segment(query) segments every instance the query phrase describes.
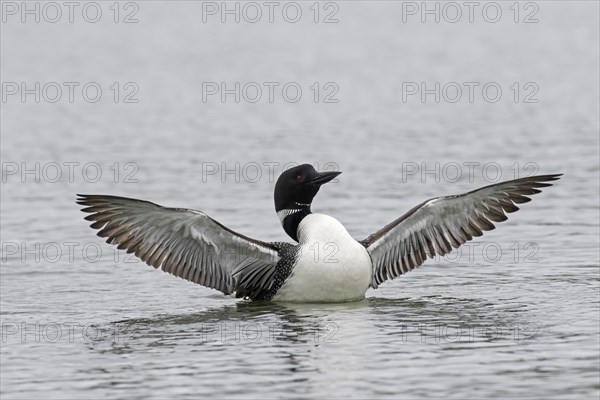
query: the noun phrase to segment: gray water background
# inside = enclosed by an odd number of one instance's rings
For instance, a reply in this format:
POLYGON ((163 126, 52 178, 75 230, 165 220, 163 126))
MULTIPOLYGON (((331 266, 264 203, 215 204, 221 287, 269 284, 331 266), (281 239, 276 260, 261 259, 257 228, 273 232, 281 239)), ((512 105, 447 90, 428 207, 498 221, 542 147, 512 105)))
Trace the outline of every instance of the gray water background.
POLYGON ((297 23, 288 23, 276 12, 274 23, 220 22, 217 15, 203 22, 201 2, 138 1, 137 24, 113 23, 110 2, 100 2, 104 15, 99 23, 88 23, 76 12, 74 23, 22 22, 12 15, 1 25, 1 82, 99 83, 104 94, 96 104, 83 100, 79 91, 72 104, 63 96, 56 104, 11 96, 1 103, 1 153, 3 173, 1 196, 1 398, 410 398, 597 398, 600 390, 599 343, 599 5, 592 1, 538 1, 537 23, 513 23, 509 2, 500 2, 504 18, 491 24, 476 13, 474 22, 420 22, 420 15, 403 18, 401 2, 336 2, 338 23, 313 23, 310 2, 302 2, 303 18, 297 23), (157 271, 116 252, 90 230, 74 202, 75 193, 105 193, 146 199, 160 204, 200 209, 230 228, 261 240, 287 240, 273 211, 272 192, 276 176, 288 162, 314 162, 319 168, 343 170, 339 180, 321 189, 312 209, 336 217, 360 240, 428 197, 465 191, 497 181, 495 167, 499 165, 503 180, 536 173, 565 173, 563 178, 466 251, 428 262, 425 266, 369 292, 363 302, 333 305, 250 304, 157 271), (202 83, 297 82, 303 89, 302 99, 294 104, 276 96, 274 102, 220 101, 215 95, 203 102, 202 83), (503 90, 502 98, 493 104, 478 94, 472 103, 464 96, 456 103, 402 97, 402 82, 460 82, 497 83, 503 90), (515 82, 538 84, 537 103, 515 102, 509 87, 515 82), (336 103, 314 102, 309 87, 315 82, 337 84, 336 103), (136 103, 113 102, 112 82, 137 84, 136 103), (34 169, 40 167, 40 181, 21 169, 34 169), (54 182, 54 162, 61 166, 61 178, 54 182), (94 182, 96 164, 103 174, 94 182))

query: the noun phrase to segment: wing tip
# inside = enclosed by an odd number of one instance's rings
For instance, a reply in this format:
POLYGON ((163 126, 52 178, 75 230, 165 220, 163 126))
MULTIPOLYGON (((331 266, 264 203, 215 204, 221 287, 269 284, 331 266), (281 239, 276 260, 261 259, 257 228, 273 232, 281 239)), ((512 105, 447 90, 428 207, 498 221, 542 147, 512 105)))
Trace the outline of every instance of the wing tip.
MULTIPOLYGON (((549 174, 532 176, 524 178, 524 179, 529 180, 536 182, 547 182, 556 181, 560 179, 565 174, 561 173, 556 173, 558 174, 549 174)), ((549 184, 550 186, 553 184, 549 184)))
POLYGON ((77 193, 76 196, 75 203, 81 205, 85 205, 85 203, 87 200, 88 195, 82 194, 77 193))
POLYGON ((95 200, 102 200, 105 196, 101 195, 85 194, 76 194, 76 198, 75 200, 76 204, 89 206, 93 204, 95 200))

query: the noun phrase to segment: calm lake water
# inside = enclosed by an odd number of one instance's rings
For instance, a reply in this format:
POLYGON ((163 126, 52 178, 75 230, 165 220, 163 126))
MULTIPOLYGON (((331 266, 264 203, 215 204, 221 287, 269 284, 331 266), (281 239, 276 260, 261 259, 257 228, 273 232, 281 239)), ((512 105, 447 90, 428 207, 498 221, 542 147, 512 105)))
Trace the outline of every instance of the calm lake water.
POLYGON ((470 15, 467 6, 428 2, 439 15, 424 13, 420 2, 357 1, 277 3, 272 10, 261 3, 227 3, 228 14, 220 2, 155 1, 79 3, 69 15, 68 6, 26 2, 34 14, 23 13, 22 2, 2 2, 1 219, 1 398, 90 398, 598 398, 600 390, 599 147, 599 4, 590 1, 481 2, 470 15), (427 198, 466 191, 501 180, 537 173, 566 174, 494 231, 451 254, 369 292, 365 301, 347 304, 256 304, 237 300, 155 270, 115 250, 94 235, 74 201, 76 193, 100 193, 142 198, 166 205, 200 209, 230 228, 261 240, 287 240, 274 212, 272 194, 275 180, 286 164, 312 162, 319 170, 343 170, 337 181, 322 188, 312 209, 335 216, 360 240, 427 198))

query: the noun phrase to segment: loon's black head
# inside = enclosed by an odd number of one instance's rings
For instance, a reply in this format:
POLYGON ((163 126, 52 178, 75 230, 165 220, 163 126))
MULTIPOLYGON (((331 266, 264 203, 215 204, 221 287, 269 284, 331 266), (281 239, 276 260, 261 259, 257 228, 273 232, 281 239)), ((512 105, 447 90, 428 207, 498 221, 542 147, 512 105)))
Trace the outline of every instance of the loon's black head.
POLYGON ((281 174, 276 183, 274 192, 275 208, 284 229, 288 235, 297 241, 296 231, 299 223, 305 216, 311 213, 310 207, 313 199, 319 190, 321 185, 330 181, 340 174, 338 171, 318 172, 310 164, 303 164, 285 171, 281 174))

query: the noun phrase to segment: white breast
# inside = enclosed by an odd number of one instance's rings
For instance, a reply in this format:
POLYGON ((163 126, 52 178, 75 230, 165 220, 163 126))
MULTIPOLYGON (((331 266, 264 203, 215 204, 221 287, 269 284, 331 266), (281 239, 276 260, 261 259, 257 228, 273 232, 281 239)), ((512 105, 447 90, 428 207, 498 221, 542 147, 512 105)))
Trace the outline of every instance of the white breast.
POLYGON ((320 214, 311 214, 303 218, 298 228, 299 252, 297 264, 292 273, 274 297, 273 301, 306 302, 343 302, 363 299, 371 281, 372 267, 370 256, 362 245, 352 238, 340 222, 329 216, 320 214))

